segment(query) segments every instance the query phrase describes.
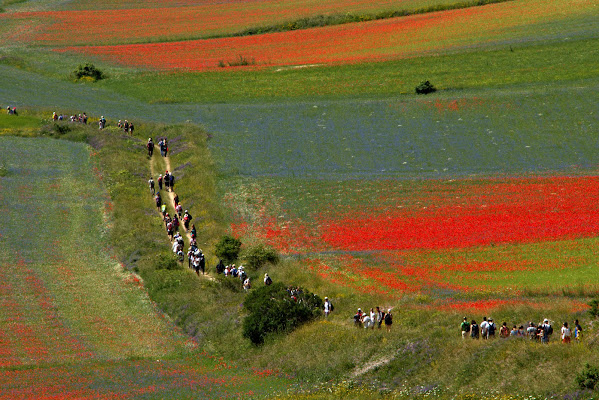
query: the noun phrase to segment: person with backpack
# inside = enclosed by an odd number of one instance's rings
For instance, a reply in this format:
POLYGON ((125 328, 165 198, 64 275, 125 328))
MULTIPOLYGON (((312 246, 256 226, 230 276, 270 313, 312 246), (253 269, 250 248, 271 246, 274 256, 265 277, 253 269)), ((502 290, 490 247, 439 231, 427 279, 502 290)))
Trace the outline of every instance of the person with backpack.
POLYGON ((157 180, 158 182, 159 190, 162 190, 163 186, 163 179, 162 174, 160 174, 157 180))
POLYGON ((161 207, 162 203, 161 197, 159 192, 156 192, 155 201, 156 207, 159 208, 161 207))
POLYGON ((185 212, 183 216, 184 226, 186 230, 189 230, 189 225, 193 217, 189 214, 188 210, 185 210, 185 212))
POLYGON ((363 313, 361 309, 362 308, 358 308, 357 313, 353 316, 355 326, 359 328, 362 327, 362 319, 363 313))
POLYGON ((388 310, 384 317, 384 322, 388 333, 389 332, 390 332, 392 324, 393 324, 393 316, 391 312, 391 309, 388 309, 388 310))
POLYGON ((171 189, 172 192, 174 190, 174 186, 175 180, 174 175, 171 173, 169 176, 169 185, 171 189))
POLYGON ((475 320, 472 320, 470 326, 470 337, 473 339, 479 339, 479 327, 475 320))
POLYGON ((243 282, 243 287, 246 292, 250 290, 251 288, 251 284, 250 279, 248 276, 243 282))
POLYGON ((468 321, 467 322, 467 317, 463 317, 463 320, 460 326, 462 337, 462 339, 465 339, 468 335, 470 331, 470 325, 468 321))
POLYGON ((264 280, 264 284, 267 286, 271 285, 273 283, 271 277, 266 273, 265 272, 264 280))
POLYGON ((200 260, 199 261, 200 270, 202 271, 202 275, 206 274, 205 273, 205 258, 203 253, 199 250, 198 250, 200 254, 199 255, 200 260))
POLYGON ((507 325, 507 322, 503 322, 502 326, 500 328, 500 338, 508 338, 510 335, 510 331, 507 325))
POLYGON ((134 125, 132 121, 129 125, 129 134, 132 135, 133 135, 134 131, 134 125))
POLYGON ((549 342, 550 337, 553 333, 553 329, 548 319, 544 319, 543 323, 541 326, 541 330, 540 335, 541 343, 546 344, 550 343, 549 342))
POLYGON ((170 191, 170 177, 169 172, 167 169, 166 171, 163 178, 163 182, 165 187, 167 191, 170 191))
POLYGON ((488 322, 487 333, 487 339, 493 339, 495 336, 496 326, 492 318, 489 318, 488 322))
POLYGON ((148 141, 146 145, 148 152, 148 157, 150 157, 150 159, 153 155, 154 145, 154 141, 153 143, 152 138, 148 138, 148 141))

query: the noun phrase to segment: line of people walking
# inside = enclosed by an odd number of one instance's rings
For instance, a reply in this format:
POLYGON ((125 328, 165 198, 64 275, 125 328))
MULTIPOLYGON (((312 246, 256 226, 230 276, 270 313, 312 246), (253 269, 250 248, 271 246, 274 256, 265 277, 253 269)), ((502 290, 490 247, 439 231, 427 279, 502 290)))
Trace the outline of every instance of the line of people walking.
MULTIPOLYGON (((509 329, 507 322, 503 322, 499 329, 492 318, 483 317, 483 321, 479 324, 473 319, 469 322, 467 317, 464 317, 460 327, 462 338, 481 339, 493 339, 497 336, 503 339, 510 338, 525 338, 547 344, 554 333, 553 327, 548 319, 544 319, 543 322, 536 324, 531 321, 527 324, 527 327, 514 325, 509 329)), ((563 322, 560 332, 560 339, 562 343, 571 343, 573 337, 578 343, 582 337, 582 328, 577 318, 571 328, 568 322, 563 322)))

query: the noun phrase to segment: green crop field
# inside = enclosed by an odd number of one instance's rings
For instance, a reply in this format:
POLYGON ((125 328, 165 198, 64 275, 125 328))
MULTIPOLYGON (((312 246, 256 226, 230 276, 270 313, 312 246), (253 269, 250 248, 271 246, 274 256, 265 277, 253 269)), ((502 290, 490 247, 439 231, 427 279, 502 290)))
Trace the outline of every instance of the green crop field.
POLYGON ((586 364, 599 367, 598 332, 589 302, 599 298, 597 242, 599 238, 599 62, 599 3, 595 0, 514 0, 502 2, 317 0, 12 1, 0 1, 0 210, 0 399, 79 398, 409 399, 595 399, 598 391, 578 383, 586 364), (242 336, 246 296, 238 280, 216 274, 216 242, 226 233, 242 239, 242 265, 255 245, 268 245, 281 261, 247 270, 256 290, 266 273, 289 286, 300 286, 332 300, 336 310, 290 333, 271 335, 258 347, 242 336), (198 244, 206 254, 208 278, 202 278, 172 259, 169 242, 147 187, 147 180, 169 167, 177 178, 176 190, 198 229, 198 244), (462 340, 459 327, 463 317, 480 322, 484 315, 510 327, 550 319, 555 330, 548 346, 529 339, 462 340), (366 311, 375 306, 394 311, 391 330, 355 328, 352 318, 358 307, 366 311), (145 157, 147 138, 169 137, 169 159, 145 157), (579 319, 584 333, 581 343, 560 344, 560 326, 579 319), (78 65, 92 62, 105 74, 104 80, 74 79, 78 65), (49 121, 53 112, 66 115, 88 113, 90 125, 49 121), (438 89, 433 94, 417 95, 414 88, 426 79, 438 89), (126 136, 115 122, 127 119, 136 123, 135 134, 126 136), (100 115, 109 119, 106 130, 97 130, 100 115), (6 114, 6 106, 17 107, 18 116, 6 114))

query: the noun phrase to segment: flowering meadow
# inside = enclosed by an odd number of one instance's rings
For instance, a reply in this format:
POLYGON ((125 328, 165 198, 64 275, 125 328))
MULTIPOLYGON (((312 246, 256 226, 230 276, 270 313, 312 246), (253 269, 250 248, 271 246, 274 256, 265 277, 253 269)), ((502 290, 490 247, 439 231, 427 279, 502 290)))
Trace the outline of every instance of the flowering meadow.
POLYGON ((305 257, 305 268, 324 279, 368 293, 374 292, 393 297, 401 297, 405 293, 443 289, 458 292, 518 294, 523 290, 541 287, 551 291, 560 287, 582 285, 596 291, 589 269, 597 262, 592 250, 599 232, 599 179, 593 176, 553 177, 415 180, 389 179, 354 179, 347 181, 324 181, 305 179, 286 180, 270 178, 239 183, 225 196, 235 214, 231 229, 234 234, 246 240, 267 243, 285 254, 305 257))
POLYGON ((594 3, 581 0, 572 1, 560 0, 518 0, 512 2, 367 22, 245 37, 238 37, 158 43, 105 46, 62 47, 55 50, 62 52, 72 52, 99 57, 104 60, 129 66, 160 70, 199 71, 216 68, 224 61, 233 61, 240 56, 253 61, 259 66, 306 65, 329 63, 354 63, 368 61, 378 61, 409 57, 425 53, 434 53, 467 46, 482 45, 503 41, 538 40, 539 34, 550 24, 551 30, 548 35, 563 37, 591 29, 589 15, 593 13, 594 3))
POLYGON ((208 398, 226 398, 250 395, 264 385, 263 377, 252 373, 240 373, 235 365, 205 354, 162 313, 149 298, 141 278, 110 257, 105 236, 113 206, 103 187, 103 175, 94 165, 95 153, 82 144, 43 138, 28 139, 0 136, 0 145, 7 150, 0 159, 8 174, 0 178, 0 204, 4 217, 0 233, 0 399, 38 399, 75 398, 79 399, 178 398, 193 396, 208 398))
POLYGON ((172 1, 161 0, 142 3, 143 7, 137 2, 127 5, 122 2, 90 2, 90 4, 69 4, 76 10, 44 11, 28 11, 16 12, 5 15, 0 14, 0 19, 28 21, 35 21, 37 28, 35 32, 21 40, 53 45, 105 44, 135 43, 192 39, 220 35, 235 34, 249 28, 267 26, 288 22, 303 18, 319 15, 354 13, 374 13, 384 11, 413 10, 427 6, 453 4, 457 0, 387 0, 375 3, 364 0, 296 0, 288 1, 278 0, 256 1, 241 0, 235 1, 172 1), (101 4, 103 9, 94 11, 94 4, 101 4))

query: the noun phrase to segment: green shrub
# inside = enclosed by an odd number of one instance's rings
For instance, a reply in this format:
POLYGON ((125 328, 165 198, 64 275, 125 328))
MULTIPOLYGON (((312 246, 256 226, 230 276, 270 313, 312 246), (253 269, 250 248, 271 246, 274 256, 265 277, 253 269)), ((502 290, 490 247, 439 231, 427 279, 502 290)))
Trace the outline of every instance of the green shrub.
POLYGON ((323 302, 320 297, 304 289, 298 288, 299 293, 293 298, 283 283, 277 283, 267 286, 263 286, 247 295, 244 306, 249 313, 243 321, 243 336, 256 345, 262 344, 267 336, 274 333, 287 333, 304 323, 312 320, 321 315, 323 302))
POLYGON ((427 94, 435 92, 437 90, 428 80, 422 82, 417 86, 416 86, 415 90, 417 94, 427 94))
POLYGON ((177 260, 174 255, 170 254, 163 254, 158 255, 154 262, 154 269, 159 270, 163 269, 170 270, 174 270, 183 269, 183 266, 177 260))
POLYGON ((228 264, 234 262, 238 259, 241 246, 241 242, 240 240, 228 235, 223 235, 215 246, 215 255, 221 259, 228 264))
POLYGON ((599 317, 599 299, 595 299, 591 301, 587 304, 590 306, 589 312, 592 316, 596 318, 598 315, 599 317))
POLYGON ((93 64, 87 63, 84 65, 80 64, 76 70, 72 72, 72 75, 76 80, 87 79, 94 81, 100 80, 105 78, 104 73, 100 70, 93 64))
POLYGON ((275 265, 279 262, 279 256, 277 252, 273 249, 260 244, 250 248, 244 252, 244 258, 246 266, 251 270, 256 270, 260 268, 268 263, 275 265))
POLYGON ((581 389, 589 389, 594 390, 597 385, 599 381, 599 367, 591 365, 587 363, 583 369, 576 377, 576 381, 578 385, 581 389))

